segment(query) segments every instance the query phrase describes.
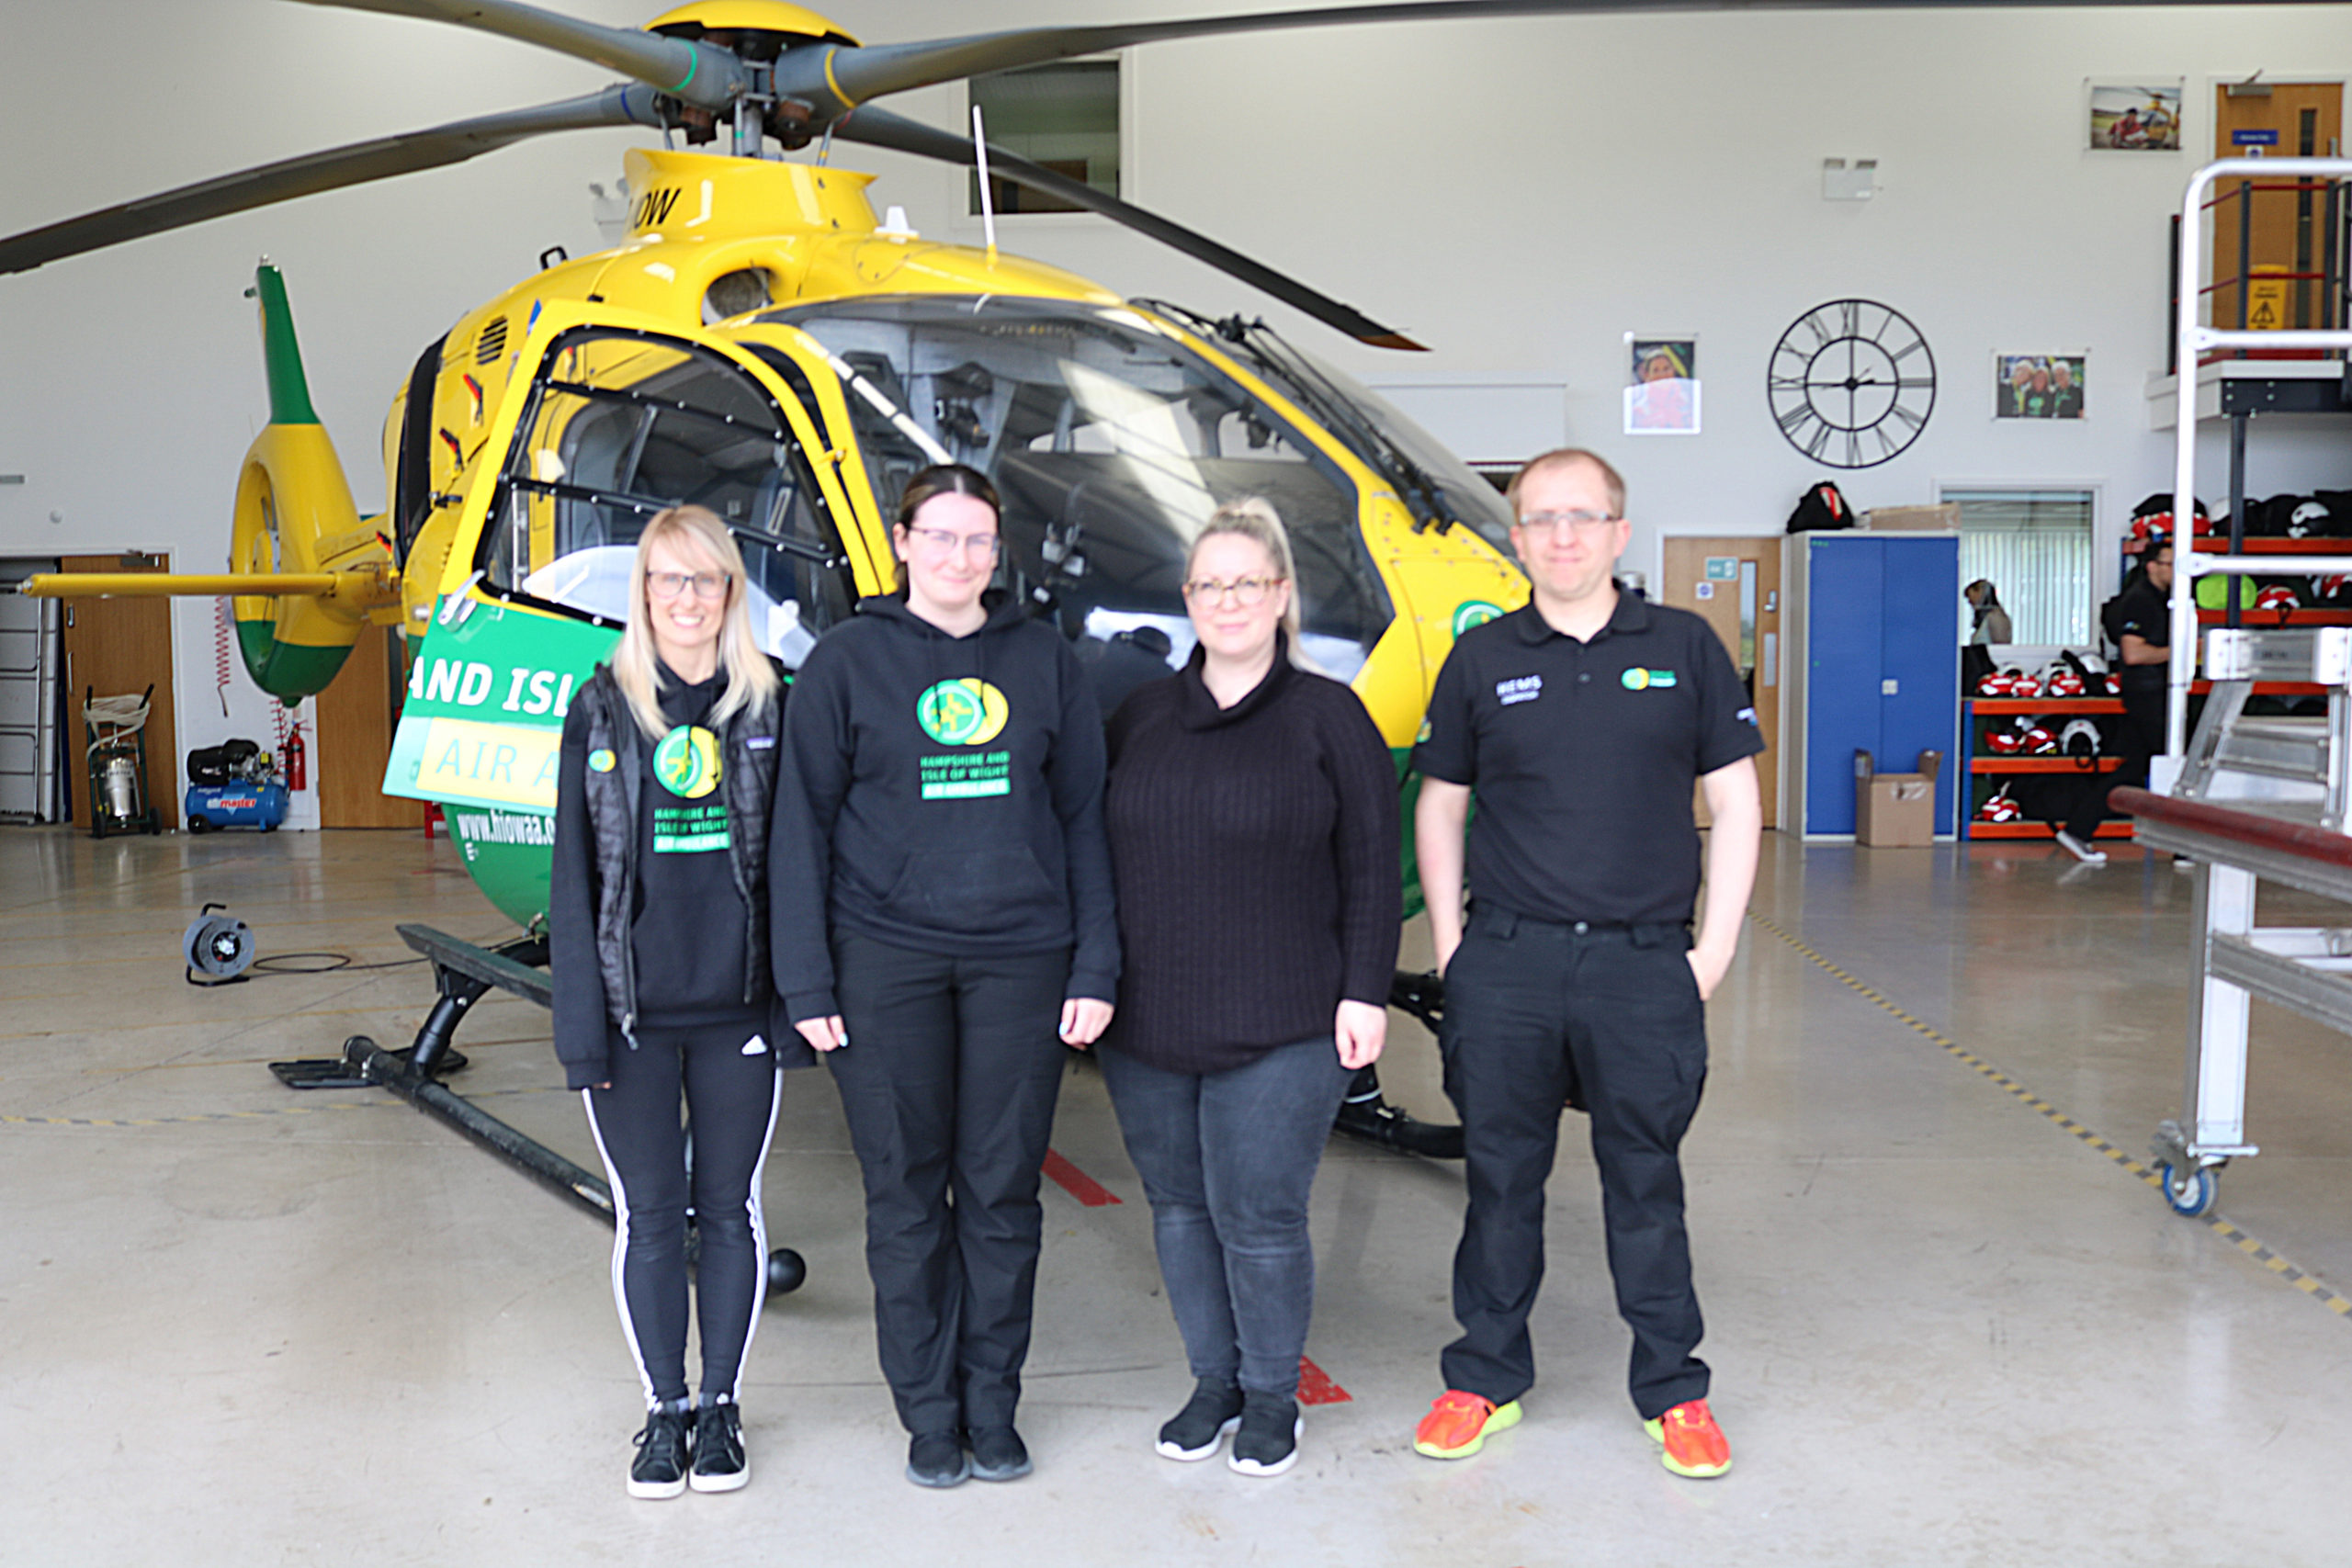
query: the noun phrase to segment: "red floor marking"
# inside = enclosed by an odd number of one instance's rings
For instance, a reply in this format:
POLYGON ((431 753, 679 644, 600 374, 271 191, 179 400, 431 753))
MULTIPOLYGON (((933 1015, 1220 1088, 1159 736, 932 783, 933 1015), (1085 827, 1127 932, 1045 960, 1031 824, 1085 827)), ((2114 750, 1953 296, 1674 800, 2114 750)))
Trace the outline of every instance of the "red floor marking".
POLYGON ((1351 1402, 1352 1397, 1308 1358, 1301 1357, 1301 1377, 1297 1397, 1298 1403, 1305 1405, 1329 1404, 1351 1402))
POLYGON ((1120 1204, 1121 1200, 1085 1174, 1066 1158, 1049 1148, 1043 1162, 1042 1172, 1087 1207, 1094 1207, 1120 1204))

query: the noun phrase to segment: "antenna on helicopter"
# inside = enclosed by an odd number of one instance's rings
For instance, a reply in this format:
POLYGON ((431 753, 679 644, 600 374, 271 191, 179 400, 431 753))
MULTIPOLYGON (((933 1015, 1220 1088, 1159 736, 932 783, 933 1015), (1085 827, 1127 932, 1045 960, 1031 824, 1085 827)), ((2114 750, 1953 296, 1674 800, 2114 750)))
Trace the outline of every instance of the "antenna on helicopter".
POLYGON ((982 107, 977 103, 972 106, 973 139, 976 152, 979 197, 981 204, 988 260, 992 267, 997 262, 997 246, 993 204, 982 107))

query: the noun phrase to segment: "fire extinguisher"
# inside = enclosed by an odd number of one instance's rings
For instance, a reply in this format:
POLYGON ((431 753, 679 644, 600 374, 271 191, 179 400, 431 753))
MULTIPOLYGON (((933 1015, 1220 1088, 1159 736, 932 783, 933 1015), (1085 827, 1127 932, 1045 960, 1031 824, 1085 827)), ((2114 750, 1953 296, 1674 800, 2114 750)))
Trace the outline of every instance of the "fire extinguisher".
POLYGON ((307 785, 307 750, 299 725, 289 730, 282 748, 287 786, 290 791, 301 792, 307 785))

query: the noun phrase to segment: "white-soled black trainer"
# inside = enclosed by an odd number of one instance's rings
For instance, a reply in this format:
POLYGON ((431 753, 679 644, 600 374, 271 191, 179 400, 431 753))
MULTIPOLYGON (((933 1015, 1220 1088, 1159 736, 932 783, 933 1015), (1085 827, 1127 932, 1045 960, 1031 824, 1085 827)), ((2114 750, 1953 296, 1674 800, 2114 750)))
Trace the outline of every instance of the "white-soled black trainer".
POLYGON ((645 1427, 633 1440, 638 1451, 629 1470, 628 1495, 635 1498, 665 1499, 677 1497, 686 1490, 691 1454, 689 1431, 692 1416, 685 1411, 658 1408, 650 1413, 645 1427))
POLYGON ((1160 1427, 1154 1450, 1162 1458, 1191 1463, 1212 1458, 1240 1422, 1244 1397, 1237 1385, 1202 1378, 1185 1406, 1160 1427))
POLYGON ((1228 1457, 1228 1467, 1240 1473, 1263 1477, 1281 1474, 1295 1464, 1304 1424, 1295 1400, 1254 1392, 1246 1394, 1246 1402, 1228 1457))
POLYGON ((693 1438, 693 1461, 688 1483, 695 1492, 718 1493, 738 1490, 749 1483, 749 1468, 741 1434, 740 1407, 730 1401, 699 1408, 695 1413, 693 1438))

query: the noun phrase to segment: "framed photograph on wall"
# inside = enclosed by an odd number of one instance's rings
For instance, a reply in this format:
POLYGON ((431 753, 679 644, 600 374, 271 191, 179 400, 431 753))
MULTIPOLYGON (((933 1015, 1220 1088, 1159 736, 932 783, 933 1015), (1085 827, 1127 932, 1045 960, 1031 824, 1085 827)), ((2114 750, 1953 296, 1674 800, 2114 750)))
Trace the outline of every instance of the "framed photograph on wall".
POLYGON ((1623 390, 1623 432, 1628 434, 1696 434, 1701 431, 1701 385, 1696 374, 1696 337, 1643 337, 1628 333, 1629 380, 1623 390))
POLYGON ((2053 354, 1996 354, 1995 357, 1995 419, 2081 420, 2086 412, 2086 353, 2053 354))
POLYGON ((2171 77, 2132 83, 2091 81, 2086 83, 2088 147, 2095 151, 2177 152, 2181 147, 2182 78, 2171 77))

